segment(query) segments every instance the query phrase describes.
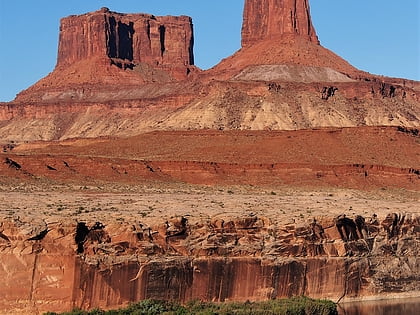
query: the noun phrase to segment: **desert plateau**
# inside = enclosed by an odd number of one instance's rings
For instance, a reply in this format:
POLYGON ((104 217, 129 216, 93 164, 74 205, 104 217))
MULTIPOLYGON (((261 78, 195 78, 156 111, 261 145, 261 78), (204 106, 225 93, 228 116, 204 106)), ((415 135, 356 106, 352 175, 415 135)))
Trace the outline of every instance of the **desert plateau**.
POLYGON ((194 65, 194 34, 191 16, 156 16, 151 13, 118 13, 104 7, 97 11, 63 18, 60 23, 57 65, 52 72, 8 102, 0 103, 0 278, 0 314, 35 314, 96 309, 113 309, 147 299, 185 303, 196 300, 207 302, 252 302, 302 296, 342 303, 420 297, 420 81, 375 75, 362 71, 321 45, 311 19, 308 0, 244 0, 241 50, 206 71, 194 65))

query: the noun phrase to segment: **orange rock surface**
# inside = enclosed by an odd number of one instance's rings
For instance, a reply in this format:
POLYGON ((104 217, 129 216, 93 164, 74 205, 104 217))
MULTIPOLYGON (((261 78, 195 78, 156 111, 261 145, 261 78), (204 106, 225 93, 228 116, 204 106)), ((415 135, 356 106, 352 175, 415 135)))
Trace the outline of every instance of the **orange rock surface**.
POLYGON ((310 14, 309 1, 307 0, 300 1, 296 0, 264 0, 260 1, 246 0, 244 11, 244 20, 242 28, 242 47, 250 46, 260 41, 271 40, 281 37, 292 36, 298 36, 315 43, 319 44, 318 38, 312 23, 310 14))
POLYGON ((133 68, 135 64, 145 63, 158 68, 163 68, 176 77, 186 78, 189 66, 194 65, 193 46, 193 29, 191 17, 183 16, 178 17, 170 16, 159 17, 147 14, 121 14, 109 11, 106 7, 98 11, 78 16, 71 16, 61 20, 57 67, 63 67, 71 65, 79 61, 96 57, 107 59, 111 63, 123 69, 133 68))
POLYGON ((120 14, 104 9, 92 13, 64 18, 61 27, 57 66, 52 73, 18 95, 13 102, 0 104, 0 139, 14 142, 106 136, 110 135, 127 136, 155 130, 187 130, 194 129, 291 130, 324 127, 348 127, 385 125, 415 127, 420 126, 420 83, 413 81, 375 76, 361 71, 319 44, 310 19, 308 1, 266 1, 246 1, 243 28, 243 47, 210 70, 202 71, 193 66, 193 34, 191 17, 158 17, 148 14, 120 14))
POLYGON ((0 274, 2 278, 0 309, 10 314, 68 310, 74 307, 86 309, 97 308, 115 308, 133 301, 144 299, 178 300, 184 302, 196 299, 211 301, 233 301, 262 300, 300 295, 338 300, 403 292, 419 290, 419 216, 411 214, 390 214, 384 218, 342 217, 335 221, 331 220, 284 224, 253 215, 234 218, 220 216, 214 220, 191 221, 186 217, 178 217, 165 221, 156 221, 150 225, 135 217, 129 222, 46 222, 27 221, 19 218, 9 218, 2 223, 0 234, 1 265, 0 274))

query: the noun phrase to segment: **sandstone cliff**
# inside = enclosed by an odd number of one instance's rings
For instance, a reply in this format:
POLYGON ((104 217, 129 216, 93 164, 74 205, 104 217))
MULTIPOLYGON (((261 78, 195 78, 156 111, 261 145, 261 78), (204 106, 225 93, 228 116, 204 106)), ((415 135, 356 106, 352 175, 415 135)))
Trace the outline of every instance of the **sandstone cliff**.
POLYGON ((169 16, 161 17, 145 14, 122 14, 109 11, 106 7, 99 11, 79 16, 72 16, 62 19, 60 29, 59 45, 57 63, 57 67, 70 65, 81 60, 95 57, 108 58, 118 66, 130 68, 142 62, 168 70, 177 77, 183 78, 187 75, 188 67, 194 64, 193 49, 193 28, 191 18, 186 16, 175 17, 169 16))
POLYGON ((120 59, 135 63, 145 62, 154 65, 190 66, 194 64, 193 53, 193 31, 191 18, 185 16, 177 17, 158 17, 146 14, 121 14, 109 11, 106 7, 99 11, 79 16, 71 16, 61 20, 57 66, 68 65, 83 59, 87 59, 93 56, 97 56, 120 59))
POLYGON ((416 295, 420 290, 419 258, 420 214, 418 210, 419 168, 419 130, 414 128, 365 127, 356 128, 286 131, 220 131, 210 130, 175 132, 155 132, 128 138, 100 138, 4 145, 0 158, 0 271, 3 282, 0 292, 0 312, 8 315, 98 307, 113 308, 144 298, 188 300, 234 301, 261 300, 302 294, 342 301, 356 299, 386 298, 416 295), (308 186, 314 190, 303 191, 308 186))
POLYGON ((185 302, 194 299, 210 301, 231 301, 264 300, 302 294, 339 301, 372 296, 383 296, 403 292, 415 294, 420 290, 419 255, 420 220, 416 214, 390 214, 384 218, 355 216, 351 218, 344 216, 337 218, 319 217, 311 222, 279 222, 273 219, 253 215, 240 217, 218 216, 207 221, 180 216, 147 223, 147 218, 133 217, 131 222, 106 221, 102 222, 29 221, 16 217, 2 218, 0 238, 1 264, 0 275, 2 279, 0 308, 9 314, 67 310, 77 306, 86 309, 98 307, 112 308, 141 299, 173 299, 185 302))
POLYGON ((192 18, 185 16, 165 16, 161 17, 148 14, 125 14, 113 12, 106 8, 101 10, 77 16, 69 16, 61 20, 58 49, 57 64, 53 72, 17 96, 17 101, 42 103, 51 99, 60 102, 64 101, 60 94, 69 95, 68 100, 75 100, 73 95, 75 92, 85 100, 92 101, 91 91, 107 96, 109 101, 113 92, 123 89, 133 91, 138 87, 148 83, 166 83, 185 79, 192 72, 198 71, 194 65, 193 46, 194 40, 192 18))
MULTIPOLYGON (((256 66, 269 65, 293 65, 298 67, 300 72, 305 73, 308 67, 318 67, 317 71, 336 71, 345 76, 353 78, 370 77, 371 75, 355 68, 336 54, 321 46, 312 23, 309 5, 309 0, 246 0, 243 14, 242 35, 242 48, 233 55, 223 60, 215 68, 210 71, 212 75, 224 80, 233 78, 243 71, 253 71, 258 80, 277 80, 273 77, 262 76, 263 69, 255 69, 256 66)), ((283 78, 287 81, 296 81, 292 78, 283 78)), ((294 70, 283 69, 286 74, 294 70)), ((315 81, 322 82, 320 77, 315 81)), ((279 72, 272 70, 268 72, 279 72)))
POLYGON ((192 23, 189 17, 159 17, 148 14, 119 14, 106 9, 62 19, 57 64, 52 73, 18 95, 14 102, 0 104, 0 274, 3 281, 0 291, 0 314, 35 314, 45 311, 61 311, 75 308, 113 308, 144 298, 159 299, 229 301, 262 300, 303 294, 337 301, 418 294, 420 287, 419 251, 420 225, 418 198, 420 175, 419 155, 420 82, 375 76, 359 70, 320 45, 311 21, 308 0, 247 0, 245 4, 242 49, 207 72, 194 68, 192 23))
POLYGON ((309 0, 263 0, 259 1, 249 0, 245 0, 244 19, 242 29, 242 47, 246 47, 265 40, 272 40, 281 37, 294 36, 298 36, 315 43, 319 44, 318 38, 315 30, 312 24, 310 13, 309 0))

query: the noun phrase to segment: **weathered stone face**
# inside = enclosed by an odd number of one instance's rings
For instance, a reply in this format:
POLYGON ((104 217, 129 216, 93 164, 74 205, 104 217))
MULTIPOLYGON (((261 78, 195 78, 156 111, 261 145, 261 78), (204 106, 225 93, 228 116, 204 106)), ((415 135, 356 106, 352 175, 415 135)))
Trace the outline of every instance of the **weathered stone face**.
POLYGON ((128 65, 132 64, 145 63, 174 72, 176 77, 181 68, 186 69, 186 67, 194 64, 193 49, 193 27, 191 18, 186 16, 168 16, 160 17, 148 14, 123 14, 112 12, 104 8, 98 11, 78 16, 69 16, 61 20, 57 66, 67 66, 81 60, 96 57, 107 59, 118 59, 117 63, 128 65))
POLYGON ((22 221, 18 219, 2 219, 0 226, 0 275, 3 281, 0 290, 0 314, 32 314, 45 311, 67 311, 74 307, 85 309, 99 308, 116 308, 126 303, 146 299, 175 300, 185 302, 198 299, 206 301, 231 301, 264 300, 299 295, 339 300, 381 297, 396 293, 414 294, 419 289, 419 218, 416 213, 390 214, 385 218, 346 217, 357 226, 358 234, 360 218, 366 233, 349 240, 341 238, 337 218, 325 217, 311 223, 278 224, 268 218, 253 216, 233 217, 219 217, 190 223, 185 217, 158 220, 152 225, 135 220, 123 223, 114 221, 77 223, 67 221, 48 223, 43 220, 22 221))
POLYGON ((275 39, 284 36, 298 36, 303 37, 310 41, 318 44, 319 42, 316 32, 312 24, 309 5, 309 0, 245 0, 244 19, 242 29, 242 47, 250 46, 260 41, 264 40, 275 39))

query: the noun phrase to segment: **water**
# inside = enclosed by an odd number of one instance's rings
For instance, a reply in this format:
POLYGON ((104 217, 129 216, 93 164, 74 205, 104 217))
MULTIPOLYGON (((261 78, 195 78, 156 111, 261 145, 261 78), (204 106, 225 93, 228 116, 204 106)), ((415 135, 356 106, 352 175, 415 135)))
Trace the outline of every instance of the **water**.
POLYGON ((386 300, 374 301, 345 303, 338 305, 338 310, 340 315, 412 315, 416 315, 420 314, 420 296, 419 298, 386 300))

